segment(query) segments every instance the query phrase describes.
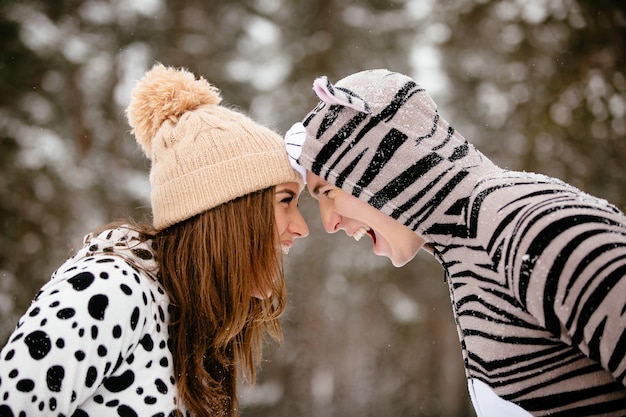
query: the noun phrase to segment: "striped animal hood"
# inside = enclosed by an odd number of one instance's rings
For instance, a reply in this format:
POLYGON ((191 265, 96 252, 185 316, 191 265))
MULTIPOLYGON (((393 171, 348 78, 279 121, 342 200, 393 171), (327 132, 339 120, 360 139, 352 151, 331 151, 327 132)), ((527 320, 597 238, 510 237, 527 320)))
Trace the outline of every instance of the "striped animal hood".
POLYGON ((302 121, 306 131, 297 161, 299 165, 364 201, 426 237, 429 226, 435 224, 440 213, 450 209, 453 204, 469 196, 480 177, 499 169, 440 117, 436 105, 429 95, 409 77, 382 69, 364 71, 348 76, 333 85, 326 77, 316 79, 312 88, 321 101, 302 121))

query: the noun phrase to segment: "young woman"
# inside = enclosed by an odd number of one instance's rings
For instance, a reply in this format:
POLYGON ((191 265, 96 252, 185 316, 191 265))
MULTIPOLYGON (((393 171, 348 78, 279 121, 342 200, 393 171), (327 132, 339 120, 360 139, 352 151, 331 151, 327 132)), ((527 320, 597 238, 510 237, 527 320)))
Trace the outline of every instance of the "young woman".
POLYGON ((325 76, 314 81, 314 90, 321 103, 287 133, 286 141, 293 161, 307 172, 307 187, 318 203, 325 230, 332 233, 342 230, 357 239, 370 236, 375 254, 389 257, 397 267, 409 262, 422 247, 438 259, 445 271, 462 349, 471 398, 478 416, 624 416, 626 408, 626 217, 615 207, 601 199, 594 198, 557 179, 531 173, 507 171, 496 166, 445 121, 426 92, 409 77, 385 70, 371 70, 353 74, 332 85, 325 76))
POLYGON ((153 225, 140 225, 130 222, 111 224, 87 235, 83 247, 54 273, 51 280, 41 289, 0 354, 0 416, 107 416, 238 416, 236 383, 239 373, 253 382, 261 351, 264 331, 279 341, 282 335, 278 319, 285 307, 286 293, 281 259, 297 239, 307 236, 308 228, 296 207, 303 182, 289 164, 280 136, 243 115, 220 105, 219 91, 203 79, 196 79, 192 73, 156 64, 135 87, 127 113, 134 134, 152 163, 150 175, 153 225))

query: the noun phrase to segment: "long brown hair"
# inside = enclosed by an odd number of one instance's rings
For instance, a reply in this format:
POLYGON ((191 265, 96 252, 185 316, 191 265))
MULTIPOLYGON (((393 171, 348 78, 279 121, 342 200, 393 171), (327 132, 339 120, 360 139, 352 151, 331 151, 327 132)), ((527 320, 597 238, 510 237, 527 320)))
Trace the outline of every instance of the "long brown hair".
POLYGON ((274 224, 274 186, 236 199, 174 225, 156 234, 154 241, 160 267, 160 278, 171 300, 170 338, 176 381, 180 399, 194 416, 235 416, 239 414, 236 387, 238 370, 246 380, 254 384, 255 370, 261 359, 264 330, 277 341, 282 341, 282 331, 278 318, 287 305, 282 262, 277 234, 274 224), (255 298, 252 294, 259 291, 269 295, 264 299, 255 298))

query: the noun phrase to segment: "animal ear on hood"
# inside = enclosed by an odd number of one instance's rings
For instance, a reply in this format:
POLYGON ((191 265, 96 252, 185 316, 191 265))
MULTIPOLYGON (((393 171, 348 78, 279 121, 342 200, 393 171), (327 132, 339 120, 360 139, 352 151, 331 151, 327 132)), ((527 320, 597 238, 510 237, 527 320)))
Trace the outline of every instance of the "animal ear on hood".
POLYGON ((370 107, 365 100, 352 91, 339 87, 335 87, 325 75, 316 79, 313 84, 313 89, 318 98, 324 102, 333 105, 339 105, 348 107, 363 113, 371 113, 370 107))

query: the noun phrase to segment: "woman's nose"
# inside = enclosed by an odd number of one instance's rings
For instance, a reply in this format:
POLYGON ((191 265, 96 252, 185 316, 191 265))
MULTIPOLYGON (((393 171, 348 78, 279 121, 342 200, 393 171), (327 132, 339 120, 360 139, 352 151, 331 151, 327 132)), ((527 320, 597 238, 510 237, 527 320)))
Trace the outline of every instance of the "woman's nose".
POLYGON ((294 217, 290 223, 290 231, 294 236, 294 238, 303 238, 309 235, 309 229, 307 224, 304 218, 299 210, 298 210, 294 217))

